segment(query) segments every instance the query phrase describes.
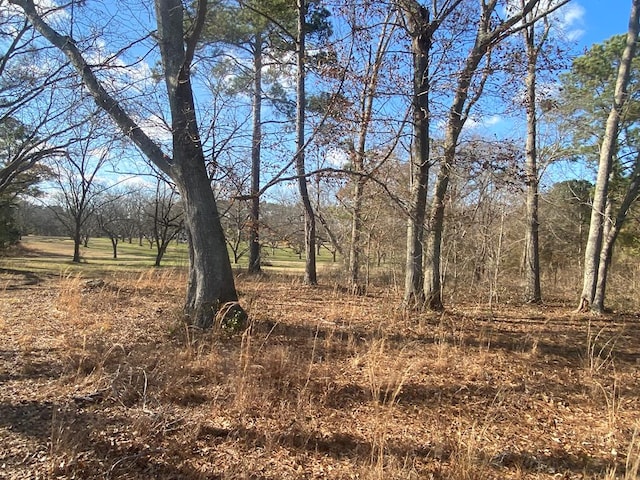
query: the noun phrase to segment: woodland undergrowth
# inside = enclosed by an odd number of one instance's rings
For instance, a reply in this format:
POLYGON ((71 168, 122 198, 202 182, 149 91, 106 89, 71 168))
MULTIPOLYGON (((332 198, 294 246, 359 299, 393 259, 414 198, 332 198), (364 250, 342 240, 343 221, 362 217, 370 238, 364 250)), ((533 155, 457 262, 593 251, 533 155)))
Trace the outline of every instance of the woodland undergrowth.
POLYGON ((638 478, 640 459, 640 394, 637 314, 619 313, 596 317, 575 314, 563 303, 530 306, 462 301, 438 314, 407 312, 399 308, 399 292, 390 287, 371 287, 363 297, 347 294, 338 281, 316 287, 303 286, 297 278, 275 274, 259 277, 240 276, 238 286, 250 320, 247 330, 198 331, 183 321, 180 308, 185 275, 178 269, 107 275, 97 280, 70 273, 22 288, 2 290, 0 333, 4 341, 0 379, 0 476, 8 478, 88 478, 285 479, 289 478, 436 479, 638 478))

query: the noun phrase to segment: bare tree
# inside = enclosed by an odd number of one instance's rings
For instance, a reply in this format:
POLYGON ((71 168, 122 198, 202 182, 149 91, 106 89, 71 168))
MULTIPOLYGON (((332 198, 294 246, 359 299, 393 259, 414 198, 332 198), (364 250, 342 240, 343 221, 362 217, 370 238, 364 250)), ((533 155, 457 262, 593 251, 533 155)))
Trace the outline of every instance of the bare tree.
POLYGON ((100 133, 98 127, 99 119, 94 117, 84 124, 89 128, 84 129, 76 128, 77 138, 82 139, 77 141, 75 148, 69 150, 63 157, 56 159, 51 163, 55 182, 58 188, 58 197, 61 210, 53 209, 74 242, 73 263, 79 263, 81 259, 80 254, 80 247, 89 234, 88 228, 91 220, 102 201, 107 200, 102 198, 109 187, 100 182, 98 174, 108 160, 109 148, 110 143, 104 144, 104 139, 99 137, 100 133))
MULTIPOLYGON (((531 12, 524 17, 530 21, 523 31, 523 36, 527 61, 527 71, 525 79, 526 93, 525 103, 526 107, 527 125, 525 169, 526 173, 526 199, 527 213, 524 269, 525 279, 525 289, 524 300, 529 303, 538 303, 542 301, 540 274, 538 192, 539 176, 538 171, 537 132, 537 81, 538 59, 542 48, 549 34, 551 24, 545 16, 542 32, 538 33, 536 22, 531 22, 531 18, 535 17, 535 12, 531 12)), ((521 0, 521 8, 524 8, 524 0, 521 0)))
MULTIPOLYGON (((348 152, 351 163, 353 186, 351 213, 352 217, 349 257, 349 282, 352 293, 363 293, 365 288, 362 284, 361 273, 364 254, 364 211, 365 189, 372 173, 386 160, 387 156, 371 149, 369 136, 373 121, 374 105, 379 95, 380 81, 384 66, 386 65, 390 47, 396 28, 395 20, 397 13, 394 9, 388 8, 383 13, 377 37, 372 38, 371 44, 362 47, 366 52, 362 70, 355 81, 362 86, 356 96, 356 130, 355 141, 349 140, 348 152)), ((352 33, 357 36, 360 20, 359 15, 365 10, 355 9, 352 20, 352 33)), ((374 28, 365 34, 365 39, 374 33, 374 28)))
POLYGON ((424 306, 425 299, 424 290, 423 252, 429 171, 432 164, 429 133, 431 121, 429 99, 431 79, 430 64, 431 51, 435 33, 446 19, 458 8, 463 0, 432 1, 431 9, 415 0, 398 0, 403 15, 405 28, 410 37, 413 66, 412 116, 413 136, 411 154, 410 187, 408 207, 407 243, 404 300, 406 306, 412 308, 420 308, 424 306))
POLYGON ((491 71, 491 54, 494 47, 506 38, 516 33, 529 24, 553 12, 570 0, 566 0, 550 5, 540 0, 528 0, 517 8, 512 8, 504 20, 498 11, 499 5, 498 0, 479 1, 479 8, 460 13, 459 20, 464 22, 475 21, 476 28, 460 70, 456 73, 451 104, 447 115, 444 139, 443 154, 438 163, 439 168, 434 189, 434 195, 429 216, 425 253, 425 302, 430 309, 439 310, 443 308, 442 297, 441 261, 442 239, 444 223, 445 199, 453 167, 455 164, 458 141, 472 108, 480 99, 491 71), (548 8, 542 9, 530 18, 525 18, 539 5, 545 4, 548 8), (484 60, 485 68, 480 67, 484 60))
POLYGON ((74 109, 73 103, 59 101, 59 97, 74 98, 75 85, 67 78, 64 65, 47 71, 34 67, 45 62, 46 50, 34 38, 33 28, 24 18, 5 10, 1 18, 0 35, 4 49, 0 54, 0 157, 0 195, 9 190, 16 192, 20 179, 25 179, 25 173, 43 160, 62 155, 74 139, 68 132, 77 126, 68 120, 69 112, 74 109))
POLYGON ((154 196, 151 205, 146 206, 148 209, 146 213, 150 217, 152 225, 152 238, 156 246, 157 253, 154 264, 156 267, 160 267, 162 260, 171 241, 178 236, 184 227, 184 212, 181 204, 179 195, 174 185, 159 177, 156 182, 156 187, 154 196))
MULTIPOLYGON (((100 80, 94 67, 88 62, 80 49, 78 40, 56 30, 39 11, 33 0, 10 0, 11 3, 21 8, 25 16, 38 32, 65 55, 98 105, 107 112, 123 133, 164 173, 174 181, 182 196, 185 207, 185 222, 189 244, 190 266, 185 311, 195 325, 202 327, 211 326, 215 312, 228 302, 236 303, 238 298, 217 207, 206 168, 204 154, 199 132, 191 79, 191 69, 195 52, 206 17, 207 0, 196 1, 193 18, 185 19, 185 7, 180 0, 155 0, 157 30, 154 35, 159 45, 171 119, 172 151, 170 156, 148 135, 100 80)), ((244 314, 237 303, 234 309, 227 309, 230 314, 244 314)))
POLYGON ((127 217, 126 206, 123 200, 127 193, 121 192, 107 192, 104 199, 101 203, 99 208, 95 211, 98 226, 101 232, 105 234, 110 239, 112 246, 112 259, 118 259, 118 245, 120 241, 124 239, 127 233, 127 217))

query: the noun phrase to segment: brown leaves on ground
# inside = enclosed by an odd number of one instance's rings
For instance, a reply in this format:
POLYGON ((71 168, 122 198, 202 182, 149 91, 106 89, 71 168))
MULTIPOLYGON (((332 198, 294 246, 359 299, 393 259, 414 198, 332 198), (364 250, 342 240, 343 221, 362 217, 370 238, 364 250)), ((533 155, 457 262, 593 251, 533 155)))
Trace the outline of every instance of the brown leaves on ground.
MULTIPOLYGON (((240 279, 241 301, 251 316, 251 327, 243 334, 194 331, 180 321, 184 276, 179 271, 159 270, 137 275, 119 274, 94 283, 75 275, 34 282, 19 277, 14 287, 0 291, 0 478, 164 479, 370 479, 637 478, 640 399, 638 317, 617 315, 599 319, 572 315, 567 307, 512 307, 488 311, 479 306, 451 309, 443 314, 411 316, 397 308, 398 294, 381 290, 358 298, 331 287, 306 287, 287 277, 240 279)), ((12 272, 4 272, 3 281, 9 286, 12 272)))

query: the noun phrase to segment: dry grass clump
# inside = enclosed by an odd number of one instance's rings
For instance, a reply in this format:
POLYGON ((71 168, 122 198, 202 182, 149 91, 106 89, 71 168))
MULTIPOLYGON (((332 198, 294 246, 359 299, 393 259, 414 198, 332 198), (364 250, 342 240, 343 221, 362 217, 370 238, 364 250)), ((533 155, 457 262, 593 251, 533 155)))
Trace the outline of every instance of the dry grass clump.
POLYGON ((181 316, 183 272, 166 269, 88 279, 74 274, 0 293, 0 330, 5 340, 0 369, 0 478, 242 479, 474 479, 637 478, 640 461, 639 429, 640 397, 637 369, 638 318, 620 315, 599 319, 572 316, 565 307, 508 307, 460 306, 441 315, 409 315, 397 308, 395 292, 369 290, 366 296, 354 297, 333 286, 309 288, 287 277, 242 278, 238 285, 251 318, 247 329, 237 334, 222 330, 202 332, 185 325, 181 316))

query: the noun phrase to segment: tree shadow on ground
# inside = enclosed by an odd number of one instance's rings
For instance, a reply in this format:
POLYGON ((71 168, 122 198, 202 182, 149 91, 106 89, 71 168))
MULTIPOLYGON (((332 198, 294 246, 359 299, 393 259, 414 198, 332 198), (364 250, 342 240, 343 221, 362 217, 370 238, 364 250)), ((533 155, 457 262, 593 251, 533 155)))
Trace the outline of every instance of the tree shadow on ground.
POLYGON ((61 374, 63 369, 60 363, 51 361, 50 355, 53 350, 49 349, 40 349, 32 348, 26 351, 5 349, 0 351, 0 360, 3 364, 0 368, 0 384, 11 381, 34 380, 45 380, 58 378, 61 374))
POLYGON ((0 273, 12 277, 11 282, 3 287, 7 290, 16 290, 37 285, 43 281, 42 277, 32 271, 7 268, 0 268, 0 273))
MULTIPOLYGON (((419 334, 408 329, 404 332, 390 334, 379 331, 370 331, 348 325, 319 323, 315 326, 311 325, 268 321, 254 321, 254 328, 257 333, 268 336, 273 341, 295 345, 301 348, 328 349, 321 343, 328 339, 340 345, 332 349, 333 353, 350 355, 354 350, 345 347, 346 343, 353 347, 383 338, 392 346, 404 346, 411 342, 424 345, 429 345, 445 343, 453 345, 491 350, 500 350, 510 353, 525 353, 534 351, 541 356, 547 355, 564 361, 567 366, 578 366, 578 362, 582 362, 588 353, 587 324, 576 320, 573 325, 579 332, 570 338, 560 334, 570 326, 563 322, 550 322, 546 320, 526 320, 526 331, 513 331, 506 327, 511 324, 522 324, 523 320, 512 319, 504 321, 473 319, 474 324, 464 326, 450 325, 442 330, 443 334, 436 333, 435 329, 441 327, 434 324, 434 330, 419 334)), ((599 339, 600 344, 604 343, 610 338, 615 340, 611 345, 616 360, 634 365, 640 363, 640 354, 634 346, 640 343, 640 321, 627 319, 625 327, 604 323, 595 327, 591 341, 599 333, 609 328, 608 334, 599 339)))

